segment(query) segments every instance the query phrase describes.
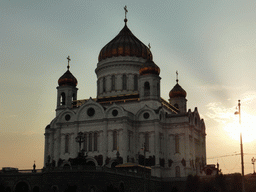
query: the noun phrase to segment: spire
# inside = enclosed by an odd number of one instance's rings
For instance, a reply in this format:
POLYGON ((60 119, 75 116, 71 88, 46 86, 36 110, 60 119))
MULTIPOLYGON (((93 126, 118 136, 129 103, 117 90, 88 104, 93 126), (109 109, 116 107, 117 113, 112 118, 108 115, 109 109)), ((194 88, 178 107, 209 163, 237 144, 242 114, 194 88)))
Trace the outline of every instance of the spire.
POLYGON ((178 81, 178 71, 176 71, 176 81, 177 83, 169 93, 169 96, 170 98, 183 97, 185 98, 187 94, 186 92, 178 83, 179 79, 178 81))
POLYGON ((127 7, 126 4, 124 8, 125 12, 125 20, 124 18, 125 26, 128 20, 127 19, 127 15, 128 9, 127 11, 127 7))
POLYGON ((69 55, 67 58, 68 61, 67 70, 59 79, 58 82, 59 86, 66 85, 76 86, 77 84, 77 80, 69 70, 70 66, 69 63, 71 60, 69 55))
POLYGON ((70 67, 69 62, 71 61, 70 56, 67 57, 68 63, 67 69, 69 70, 70 67))

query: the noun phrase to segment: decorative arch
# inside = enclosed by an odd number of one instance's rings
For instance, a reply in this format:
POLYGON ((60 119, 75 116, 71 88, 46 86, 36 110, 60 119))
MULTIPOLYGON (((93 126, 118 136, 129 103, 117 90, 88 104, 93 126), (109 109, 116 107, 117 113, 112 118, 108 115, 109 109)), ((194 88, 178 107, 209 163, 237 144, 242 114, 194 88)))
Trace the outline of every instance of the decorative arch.
POLYGON ((105 118, 105 113, 104 109, 101 105, 90 98, 85 104, 81 106, 77 113, 77 121, 93 119, 101 119, 105 118))
POLYGON ((75 118, 74 118, 76 114, 74 111, 70 110, 68 108, 66 109, 60 113, 56 119, 56 122, 63 122, 70 121, 70 122, 75 120, 75 118), (68 121, 65 117, 66 115, 70 115, 70 119, 68 121))
POLYGON ((123 107, 119 106, 114 103, 105 111, 106 117, 107 118, 113 118, 117 117, 124 116, 126 111, 125 111, 123 107), (117 112, 117 114, 114 113, 114 110, 118 111, 117 112))
POLYGON ((90 162, 94 163, 95 167, 99 166, 98 165, 98 163, 94 157, 90 156, 89 155, 86 159, 86 164, 92 164, 90 162))
POLYGON ((21 192, 19 191, 25 192, 29 192, 31 191, 31 187, 28 181, 24 180, 21 180, 17 182, 16 183, 14 186, 14 190, 12 191, 17 192, 21 192))
POLYGON ((156 115, 155 111, 151 108, 150 108, 146 105, 136 113, 136 119, 141 121, 148 120, 159 119, 158 115, 156 115))
POLYGON ((117 161, 113 161, 111 164, 111 168, 115 168, 115 165, 116 167, 119 163, 117 161))
POLYGON ((66 168, 70 169, 71 167, 71 163, 69 161, 65 160, 64 160, 60 166, 64 168, 66 168))

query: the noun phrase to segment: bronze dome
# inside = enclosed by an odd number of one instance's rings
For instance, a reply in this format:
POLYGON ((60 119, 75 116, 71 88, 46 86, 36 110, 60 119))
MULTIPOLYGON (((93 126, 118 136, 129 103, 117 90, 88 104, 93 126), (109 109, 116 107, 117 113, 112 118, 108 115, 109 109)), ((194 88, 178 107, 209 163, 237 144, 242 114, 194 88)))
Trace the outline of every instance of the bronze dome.
POLYGON ((177 83, 169 93, 169 96, 170 98, 183 97, 185 98, 187 94, 185 90, 177 83))
POLYGON ((152 60, 152 55, 149 48, 141 42, 138 38, 134 36, 126 24, 125 25, 118 35, 102 48, 99 54, 98 60, 99 62, 107 58, 122 56, 132 56, 141 57, 148 60, 152 60))
POLYGON ((69 70, 68 70, 59 78, 58 82, 59 86, 66 86, 64 85, 76 86, 78 82, 77 81, 77 80, 69 70))
POLYGON ((147 60, 140 69, 139 72, 140 75, 152 74, 159 75, 160 73, 160 68, 151 60, 147 60))

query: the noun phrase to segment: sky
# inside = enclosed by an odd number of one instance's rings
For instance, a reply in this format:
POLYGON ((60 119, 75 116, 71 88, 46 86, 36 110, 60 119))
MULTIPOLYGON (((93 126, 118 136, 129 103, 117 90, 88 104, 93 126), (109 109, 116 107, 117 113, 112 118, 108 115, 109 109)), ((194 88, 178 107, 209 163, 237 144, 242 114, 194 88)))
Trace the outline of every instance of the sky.
POLYGON ((154 62, 161 68, 161 95, 165 100, 169 99, 169 92, 176 83, 176 69, 179 74, 179 84, 187 91, 188 109, 194 110, 196 106, 206 125, 206 142, 207 164, 219 164, 223 174, 241 172, 240 145, 239 135, 241 129, 243 134, 245 174, 252 173, 253 169, 251 159, 256 156, 256 131, 255 127, 256 113, 256 21, 256 5, 254 1, 246 0, 165 0, 160 1, 146 0, 108 0, 1 0, 0 5, 0 91, 0 167, 16 167, 20 169, 32 169, 35 160, 38 169, 43 167, 44 142, 44 134, 45 128, 55 116, 57 97, 57 79, 65 73, 67 64, 67 56, 70 56, 71 71, 78 81, 78 99, 96 98, 96 77, 95 70, 98 60, 98 55, 102 47, 115 37, 124 26, 124 6, 127 5, 128 26, 135 36, 146 45, 150 44, 154 62), (241 99, 241 128, 239 124, 239 118, 234 113, 238 104, 241 99))

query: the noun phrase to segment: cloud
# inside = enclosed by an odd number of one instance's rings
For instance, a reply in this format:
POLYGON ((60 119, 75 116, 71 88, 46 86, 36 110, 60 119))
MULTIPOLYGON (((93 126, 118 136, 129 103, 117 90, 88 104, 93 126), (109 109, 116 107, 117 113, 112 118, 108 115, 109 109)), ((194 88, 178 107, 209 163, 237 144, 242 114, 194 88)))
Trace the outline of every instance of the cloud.
POLYGON ((6 118, 15 118, 19 116, 17 115, 11 115, 6 118))
POLYGON ((232 121, 234 117, 235 107, 229 108, 224 107, 222 103, 220 102, 213 102, 206 105, 208 112, 206 114, 207 117, 217 122, 222 123, 226 123, 232 121))

